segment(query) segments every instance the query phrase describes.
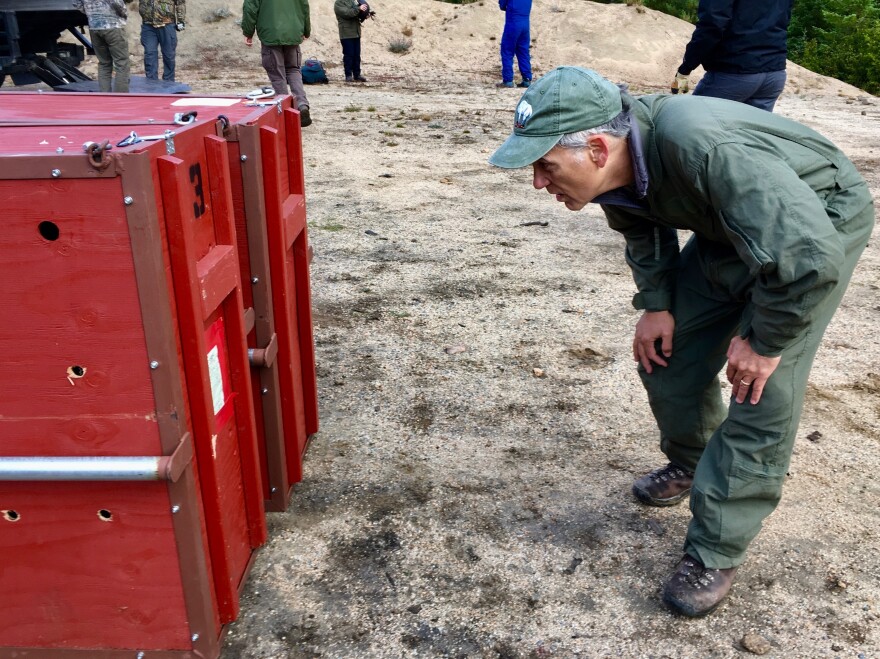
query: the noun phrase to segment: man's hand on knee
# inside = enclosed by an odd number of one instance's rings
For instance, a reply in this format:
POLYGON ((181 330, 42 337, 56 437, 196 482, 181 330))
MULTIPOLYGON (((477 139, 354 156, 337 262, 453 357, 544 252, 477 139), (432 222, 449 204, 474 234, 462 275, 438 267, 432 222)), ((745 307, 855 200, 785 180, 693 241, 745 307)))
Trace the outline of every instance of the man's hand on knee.
POLYGON ((748 340, 737 336, 733 338, 727 351, 728 363, 726 374, 728 381, 733 385, 733 393, 738 403, 743 403, 751 389, 750 403, 754 405, 759 402, 767 381, 779 364, 781 357, 766 357, 758 354, 751 347, 748 340))
POLYGON ((673 347, 672 340, 675 322, 671 313, 667 311, 653 312, 645 311, 637 323, 633 343, 633 359, 642 365, 649 374, 653 372, 653 365, 667 366, 667 359, 671 356, 673 347), (659 338, 661 345, 661 354, 656 351, 656 343, 659 338))

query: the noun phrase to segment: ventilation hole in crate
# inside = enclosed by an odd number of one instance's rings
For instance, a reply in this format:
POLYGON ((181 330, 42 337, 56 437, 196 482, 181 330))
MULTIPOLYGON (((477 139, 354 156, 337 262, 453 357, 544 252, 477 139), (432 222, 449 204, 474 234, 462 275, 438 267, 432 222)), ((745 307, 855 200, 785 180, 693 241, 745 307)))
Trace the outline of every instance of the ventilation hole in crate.
POLYGON ((4 519, 11 522, 15 522, 20 520, 20 515, 14 510, 3 510, 2 513, 4 519))
POLYGON ((113 518, 112 512, 106 509, 102 509, 98 511, 98 517, 103 521, 111 521, 113 518))
POLYGON ((67 369, 67 373, 68 377, 72 379, 76 379, 84 377, 86 372, 86 368, 78 365, 74 365, 67 369))
POLYGON ((60 235, 60 231, 58 227, 54 222, 48 221, 42 221, 38 226, 39 234, 45 239, 49 241, 54 241, 58 239, 60 235))

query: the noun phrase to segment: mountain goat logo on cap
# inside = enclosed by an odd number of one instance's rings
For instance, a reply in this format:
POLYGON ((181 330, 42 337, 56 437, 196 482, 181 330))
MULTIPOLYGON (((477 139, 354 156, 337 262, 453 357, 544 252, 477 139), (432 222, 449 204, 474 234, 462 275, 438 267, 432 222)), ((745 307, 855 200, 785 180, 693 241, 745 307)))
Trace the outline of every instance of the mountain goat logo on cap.
POLYGON ((515 128, 523 129, 533 113, 533 108, 527 101, 522 100, 517 107, 515 115, 515 128))

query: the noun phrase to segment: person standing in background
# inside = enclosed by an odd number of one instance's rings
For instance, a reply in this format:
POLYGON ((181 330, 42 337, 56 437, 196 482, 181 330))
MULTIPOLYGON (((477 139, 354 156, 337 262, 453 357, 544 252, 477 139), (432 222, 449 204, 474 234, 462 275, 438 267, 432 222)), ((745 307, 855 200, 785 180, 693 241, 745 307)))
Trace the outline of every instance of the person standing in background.
POLYGON ((336 0, 334 6, 334 12, 337 18, 340 40, 343 52, 343 62, 346 82, 368 82, 361 74, 361 45, 362 23, 369 14, 369 5, 361 0, 336 0))
POLYGON ((529 87, 532 79, 532 73, 530 61, 530 15, 532 0, 499 0, 499 8, 505 12, 505 23, 500 48, 502 67, 502 82, 495 86, 502 88, 514 88, 513 59, 515 54, 522 79, 517 86, 523 88, 529 87))
POLYGON ((144 65, 146 78, 158 80, 158 54, 161 47, 163 66, 162 80, 167 81, 175 81, 175 64, 177 41, 177 33, 185 28, 186 13, 185 0, 139 0, 139 12, 142 18, 141 41, 144 48, 144 65))
POLYGON ((280 95, 288 93, 288 84, 300 114, 301 126, 305 127, 312 123, 308 101, 303 84, 301 71, 302 57, 300 44, 310 36, 310 12, 308 0, 244 0, 241 25, 247 47, 251 47, 255 31, 261 42, 261 62, 276 93, 280 95))
POLYGON ((114 69, 116 74, 114 92, 125 93, 129 92, 130 74, 130 65, 128 43, 125 28, 128 12, 123 0, 76 0, 74 7, 86 14, 93 48, 98 59, 98 79, 100 92, 111 92, 114 69))
POLYGON ((745 103, 771 112, 786 83, 787 31, 791 16, 793 0, 700 0, 698 7, 698 21, 672 85, 672 93, 686 93, 689 88, 688 75, 701 64, 706 72, 694 91, 695 95, 711 96, 745 103))

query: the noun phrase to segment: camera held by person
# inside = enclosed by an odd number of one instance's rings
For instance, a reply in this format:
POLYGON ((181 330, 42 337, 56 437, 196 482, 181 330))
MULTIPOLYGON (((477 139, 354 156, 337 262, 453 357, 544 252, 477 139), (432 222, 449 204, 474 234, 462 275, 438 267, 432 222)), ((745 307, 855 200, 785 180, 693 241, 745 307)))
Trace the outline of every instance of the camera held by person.
POLYGON ((376 12, 370 9, 369 5, 365 2, 361 2, 360 5, 362 7, 366 7, 366 9, 362 9, 359 13, 358 20, 362 23, 369 18, 375 20, 376 12))

